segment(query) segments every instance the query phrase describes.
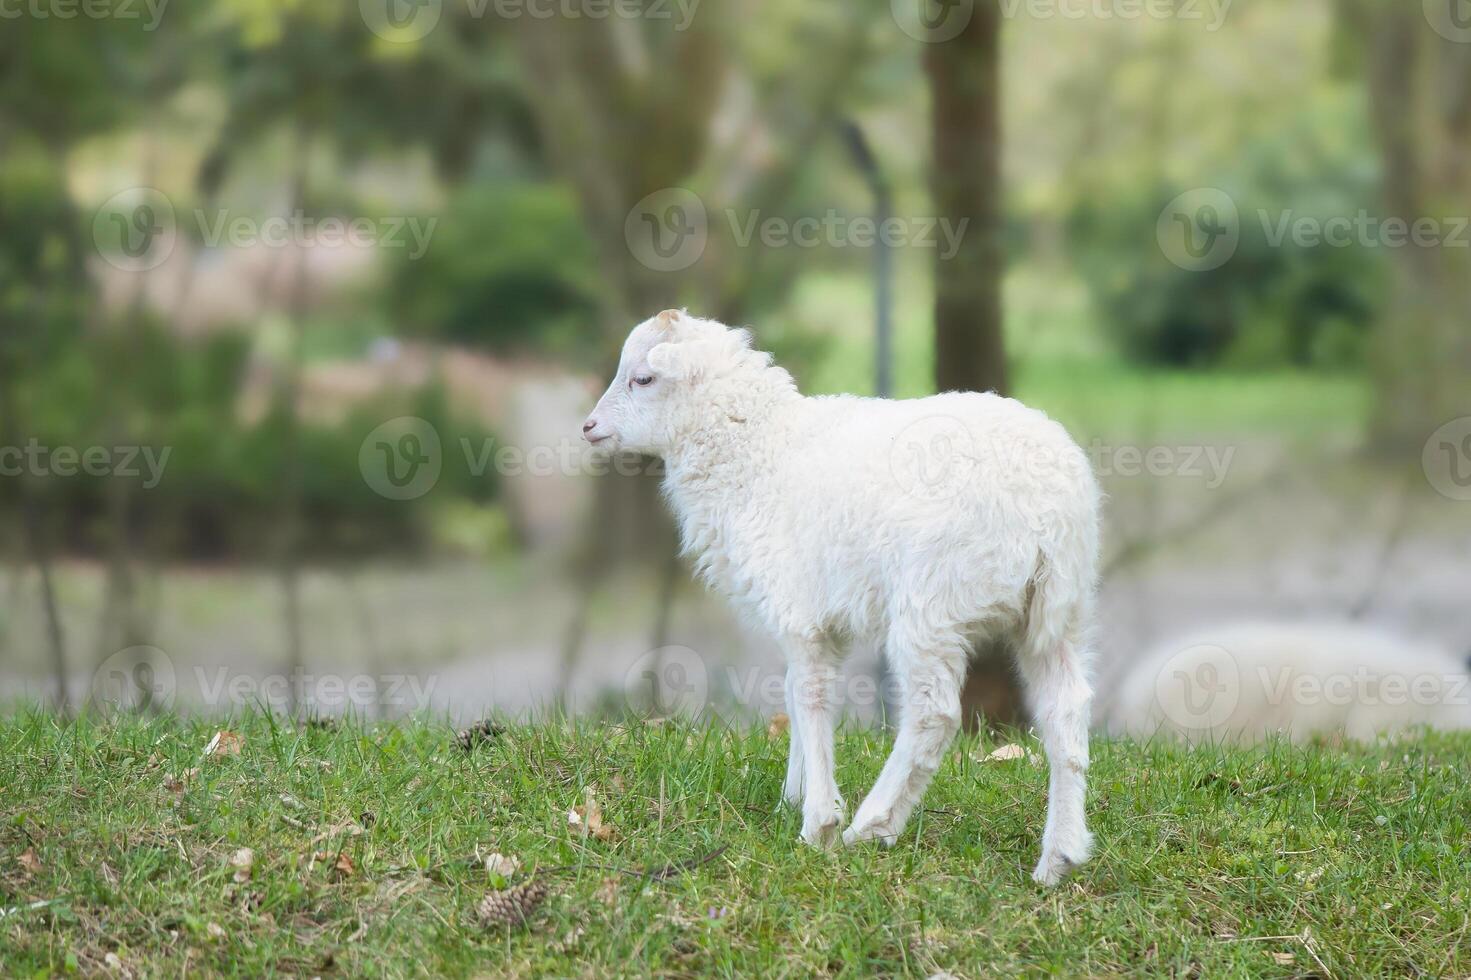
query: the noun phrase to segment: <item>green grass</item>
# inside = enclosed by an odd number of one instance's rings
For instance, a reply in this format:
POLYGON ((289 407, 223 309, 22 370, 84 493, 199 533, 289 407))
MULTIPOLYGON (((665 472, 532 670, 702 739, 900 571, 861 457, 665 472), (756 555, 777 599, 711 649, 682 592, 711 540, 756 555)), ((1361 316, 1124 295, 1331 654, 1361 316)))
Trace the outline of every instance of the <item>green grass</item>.
MULTIPOLYGON (((0 725, 0 975, 17 976, 106 971, 109 953, 133 974, 621 976, 652 974, 745 976, 1007 974, 1269 976, 1466 975, 1471 867, 1466 852, 1471 803, 1470 738, 1428 735, 1372 746, 1200 749, 1097 742, 1090 805, 1100 853, 1061 889, 1046 893, 1028 880, 1044 818, 1045 770, 1026 761, 981 762, 991 742, 964 738, 949 755, 919 817, 894 848, 816 852, 797 845, 798 817, 776 808, 786 736, 674 724, 516 727, 470 753, 456 748, 451 729, 435 723, 300 729, 257 715, 228 723, 245 741, 238 757, 200 758, 217 725, 164 718, 69 723, 25 713, 0 725), (554 892, 525 929, 480 925, 474 909, 494 884, 480 860, 493 850, 521 859, 520 882, 536 868, 554 892), (612 840, 582 839, 565 818, 591 785, 617 835, 612 840), (242 846, 255 850, 253 877, 237 883, 229 859, 242 846), (704 864, 652 881, 643 871, 713 854, 704 864)), ((840 778, 852 804, 878 771, 886 746, 880 735, 850 732, 839 740, 840 778)))

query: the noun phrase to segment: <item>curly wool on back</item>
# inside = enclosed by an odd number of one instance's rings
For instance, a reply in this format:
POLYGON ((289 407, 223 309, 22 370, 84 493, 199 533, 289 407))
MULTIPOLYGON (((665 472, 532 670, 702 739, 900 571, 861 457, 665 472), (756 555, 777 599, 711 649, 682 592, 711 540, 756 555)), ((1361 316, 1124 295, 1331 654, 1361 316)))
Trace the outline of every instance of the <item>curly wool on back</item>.
POLYGON ((1058 423, 1018 402, 991 394, 953 393, 905 402, 845 396, 805 397, 769 354, 752 349, 749 332, 668 310, 634 328, 625 345, 619 371, 584 428, 589 440, 609 448, 651 453, 665 459, 665 490, 698 573, 775 636, 788 658, 787 701, 793 737, 784 796, 803 810, 803 839, 818 845, 834 844, 844 808, 832 774, 833 681, 846 644, 858 638, 882 644, 900 688, 902 717, 893 754, 842 839, 893 842, 916 806, 961 721, 960 692, 974 645, 983 638, 1012 641, 1030 707, 1051 762, 1050 807, 1036 879, 1050 885, 1089 855, 1091 841, 1084 822, 1084 773, 1087 763, 1089 630, 1096 579, 1100 493, 1085 456, 1058 423))

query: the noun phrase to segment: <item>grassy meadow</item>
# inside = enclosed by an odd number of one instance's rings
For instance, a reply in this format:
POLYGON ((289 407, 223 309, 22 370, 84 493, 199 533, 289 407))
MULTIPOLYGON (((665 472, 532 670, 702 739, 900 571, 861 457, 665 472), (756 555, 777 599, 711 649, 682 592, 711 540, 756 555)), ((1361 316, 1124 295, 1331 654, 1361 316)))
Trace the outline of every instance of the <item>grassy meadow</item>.
MULTIPOLYGON (((1197 748, 1098 741, 1089 804, 1099 843, 1097 858, 1056 891, 1042 891, 1028 879, 1043 825, 1046 775, 1026 734, 962 738, 950 752, 923 810, 892 851, 866 847, 821 854, 797 844, 798 816, 777 806, 787 738, 779 728, 640 723, 511 725, 467 748, 440 722, 293 724, 261 714, 208 723, 160 716, 70 721, 24 712, 0 722, 0 972, 7 976, 99 975, 806 976, 910 975, 1465 976, 1469 971, 1471 738, 1426 734, 1378 744, 1197 748), (530 881, 546 900, 523 903, 524 924, 484 921, 480 903, 530 881), (1025 757, 988 758, 999 744, 1021 744, 1025 757)), ((882 734, 852 731, 839 736, 839 777, 851 807, 876 774, 888 747, 882 734)))

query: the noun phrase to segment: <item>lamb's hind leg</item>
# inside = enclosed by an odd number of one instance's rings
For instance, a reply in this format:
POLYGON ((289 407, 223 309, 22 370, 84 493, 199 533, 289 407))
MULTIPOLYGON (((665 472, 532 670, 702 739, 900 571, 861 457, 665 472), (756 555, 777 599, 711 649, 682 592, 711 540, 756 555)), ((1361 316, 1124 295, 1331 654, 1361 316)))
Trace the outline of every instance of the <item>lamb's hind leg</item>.
POLYGON ((961 723, 961 707, 959 697, 967 663, 965 648, 959 636, 932 639, 922 644, 890 642, 891 667, 900 690, 900 723, 895 746, 874 786, 860 806, 850 827, 842 835, 846 844, 873 839, 892 846, 926 790, 961 723))
POLYGON ((1040 733, 1049 764, 1048 806, 1040 859, 1032 876, 1037 882, 1049 886, 1057 884, 1073 867, 1089 859, 1093 839, 1087 829, 1085 813, 1086 771, 1089 762, 1088 727, 1091 692, 1086 673, 1086 650, 1074 635, 1049 645, 1022 652, 1019 662, 1031 714, 1040 733))
POLYGON ((833 650, 825 643, 805 640, 788 644, 789 675, 793 711, 792 720, 801 750, 801 780, 803 792, 803 816, 802 839, 813 846, 826 847, 836 844, 844 805, 835 781, 834 736, 836 658, 833 650))

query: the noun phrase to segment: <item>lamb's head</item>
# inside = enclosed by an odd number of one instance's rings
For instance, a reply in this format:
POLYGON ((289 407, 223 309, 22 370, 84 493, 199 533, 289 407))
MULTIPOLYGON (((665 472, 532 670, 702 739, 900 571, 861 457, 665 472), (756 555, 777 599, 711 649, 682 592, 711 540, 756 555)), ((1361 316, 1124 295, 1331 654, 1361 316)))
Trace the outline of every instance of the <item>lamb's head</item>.
POLYGON ((795 392, 789 375, 771 366, 770 355, 751 350, 749 332, 669 309, 638 325, 626 340, 615 377, 582 427, 585 440, 604 448, 664 456, 676 449, 693 430, 702 429, 729 419, 733 407, 747 400, 771 399, 772 393, 795 392))

